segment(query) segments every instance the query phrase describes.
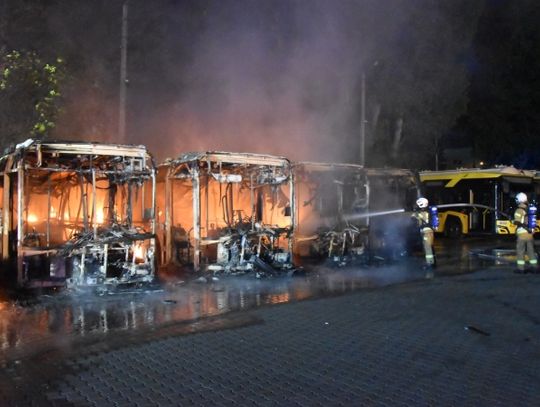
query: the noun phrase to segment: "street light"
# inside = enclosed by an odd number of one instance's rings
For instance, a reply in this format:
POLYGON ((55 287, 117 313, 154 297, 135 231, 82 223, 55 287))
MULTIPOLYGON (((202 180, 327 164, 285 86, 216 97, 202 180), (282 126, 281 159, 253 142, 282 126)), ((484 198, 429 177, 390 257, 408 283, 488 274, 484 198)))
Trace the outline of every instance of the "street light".
MULTIPOLYGON (((361 109, 360 137, 359 160, 359 164, 363 166, 365 165, 365 130, 366 119, 365 115, 366 107, 366 79, 365 68, 361 75, 361 109)), ((375 60, 371 65, 371 67, 375 67, 379 64, 379 60, 375 60)))
POLYGON ((360 135, 360 165, 363 166, 365 165, 365 72, 362 72, 361 79, 361 112, 360 135))
POLYGON ((118 141, 121 145, 126 143, 126 97, 127 75, 127 47, 128 25, 128 0, 125 0, 122 8, 122 20, 121 43, 120 87, 119 108, 118 137, 118 141))

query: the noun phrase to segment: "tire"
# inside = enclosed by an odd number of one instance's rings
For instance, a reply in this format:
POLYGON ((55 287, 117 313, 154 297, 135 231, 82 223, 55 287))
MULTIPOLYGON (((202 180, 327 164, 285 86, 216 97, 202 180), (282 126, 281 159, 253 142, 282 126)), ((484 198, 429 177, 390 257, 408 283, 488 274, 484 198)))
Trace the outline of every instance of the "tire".
POLYGON ((447 219, 445 227, 445 234, 447 237, 454 238, 458 238, 462 237, 463 231, 461 222, 458 218, 452 217, 448 219, 447 219))

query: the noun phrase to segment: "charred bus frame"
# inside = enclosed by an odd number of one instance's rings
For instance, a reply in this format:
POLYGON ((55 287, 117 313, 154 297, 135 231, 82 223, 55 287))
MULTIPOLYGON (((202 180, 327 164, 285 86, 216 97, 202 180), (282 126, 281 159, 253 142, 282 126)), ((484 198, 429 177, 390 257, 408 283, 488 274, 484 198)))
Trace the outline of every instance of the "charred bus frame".
POLYGON ((4 263, 12 263, 15 258, 16 280, 18 286, 45 286, 49 285, 91 286, 152 281, 155 274, 155 169, 152 158, 143 146, 72 142, 49 142, 28 140, 0 159, 2 202, 2 240, 1 253, 4 263))
POLYGON ((308 162, 299 162, 293 164, 296 204, 296 226, 295 247, 294 251, 300 260, 312 258, 318 259, 326 258, 342 266, 353 259, 367 259, 368 233, 369 219, 367 213, 369 206, 369 187, 366 171, 362 166, 353 164, 308 162))
POLYGON ((417 174, 411 170, 394 168, 367 168, 354 164, 332 163, 300 162, 293 165, 297 214, 294 252, 300 262, 324 258, 339 266, 371 262, 375 258, 385 260, 395 260, 416 250, 419 235, 417 227, 411 219, 411 212, 415 201, 420 195, 420 182, 417 174))
POLYGON ((171 264, 182 265, 195 270, 232 273, 256 270, 270 272, 277 269, 290 269, 292 265, 291 255, 294 226, 294 210, 290 207, 294 201, 293 181, 289 162, 286 158, 259 154, 223 152, 198 152, 184 154, 175 159, 170 159, 159 166, 158 175, 160 239, 163 245, 161 259, 164 266, 171 264))

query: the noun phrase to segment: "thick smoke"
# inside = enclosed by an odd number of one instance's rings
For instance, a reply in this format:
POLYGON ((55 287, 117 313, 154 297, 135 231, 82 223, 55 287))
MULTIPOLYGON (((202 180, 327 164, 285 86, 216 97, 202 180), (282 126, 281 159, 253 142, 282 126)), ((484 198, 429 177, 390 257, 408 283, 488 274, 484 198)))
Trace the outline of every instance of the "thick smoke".
MULTIPOLYGON (((276 154, 299 160, 357 162, 360 150, 360 86, 362 73, 366 73, 366 147, 369 165, 386 164, 388 145, 404 139, 394 137, 394 124, 405 118, 403 133, 412 140, 427 120, 426 134, 439 134, 455 116, 436 125, 425 107, 436 104, 449 93, 435 83, 419 81, 415 72, 439 72, 440 65, 451 70, 457 53, 452 49, 439 57, 448 39, 444 38, 440 50, 421 45, 439 29, 438 21, 448 30, 454 27, 442 5, 426 0, 406 2, 395 0, 285 0, 265 1, 243 0, 212 0, 156 1, 129 0, 127 143, 146 144, 159 160, 192 150, 222 150, 276 154), (439 67, 429 57, 440 58, 439 67)), ((56 43, 75 72, 66 95, 65 114, 59 122, 56 137, 118 142, 117 127, 122 1, 97 0, 84 7, 75 8, 59 3, 50 10, 48 23, 56 43)), ((461 79, 447 80, 442 81, 462 93, 461 79)))
MULTIPOLYGON (((311 160, 334 161, 345 159, 356 160, 359 147, 359 82, 365 62, 371 62, 373 42, 368 39, 371 28, 366 22, 378 17, 369 2, 293 1, 260 2, 256 1, 222 1, 210 3, 205 16, 203 30, 199 32, 190 48, 192 52, 188 65, 181 70, 170 65, 168 75, 178 75, 176 81, 184 85, 178 89, 177 99, 158 113, 147 129, 155 125, 160 128, 166 142, 151 146, 156 155, 164 157, 174 152, 190 150, 213 150, 242 151, 283 155, 295 160, 311 160)), ((182 43, 186 38, 177 39, 182 43)))

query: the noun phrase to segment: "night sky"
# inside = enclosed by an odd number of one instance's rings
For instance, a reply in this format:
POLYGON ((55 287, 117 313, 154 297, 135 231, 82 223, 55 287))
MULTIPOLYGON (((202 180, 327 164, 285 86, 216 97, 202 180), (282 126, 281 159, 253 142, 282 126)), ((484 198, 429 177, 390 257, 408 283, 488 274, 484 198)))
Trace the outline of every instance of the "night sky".
MULTIPOLYGON (((533 167, 540 165, 539 79, 540 65, 539 11, 535 1, 473 0, 434 1, 364 0, 359 1, 295 0, 226 0, 156 1, 130 0, 128 18, 127 143, 146 144, 159 160, 191 150, 243 151, 284 155, 295 160, 312 160, 357 162, 360 148, 361 74, 365 74, 366 146, 367 165, 390 165, 433 169, 436 155, 440 165, 444 165, 444 148, 451 146, 468 147, 477 161, 533 167)), ((62 84, 61 112, 48 138, 119 142, 117 131, 122 1, 1 0, 0 45, 3 56, 12 50, 34 50, 46 61, 62 56, 68 74, 62 84)), ((3 128, 4 142, 27 138, 26 123, 3 128)), ((18 107, 4 96, 0 100, 5 112, 18 107)), ((33 101, 32 89, 26 89, 28 103, 33 101)), ((4 124, 16 116, 3 114, 4 124)))

